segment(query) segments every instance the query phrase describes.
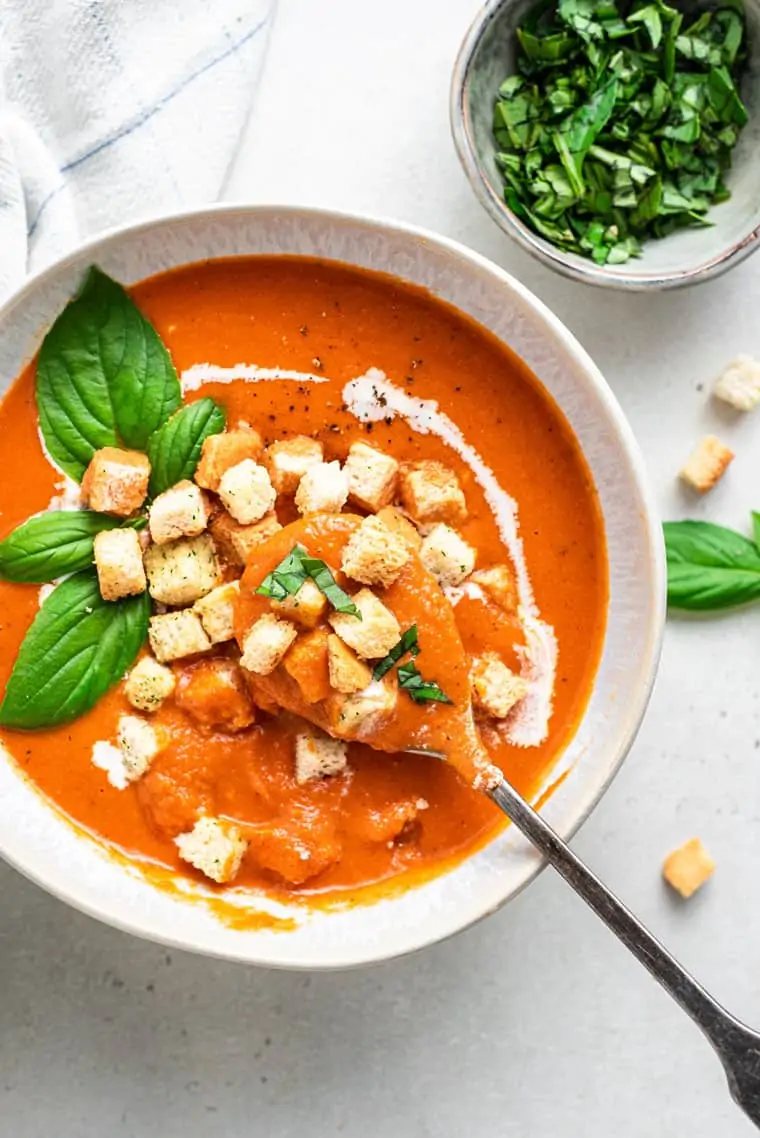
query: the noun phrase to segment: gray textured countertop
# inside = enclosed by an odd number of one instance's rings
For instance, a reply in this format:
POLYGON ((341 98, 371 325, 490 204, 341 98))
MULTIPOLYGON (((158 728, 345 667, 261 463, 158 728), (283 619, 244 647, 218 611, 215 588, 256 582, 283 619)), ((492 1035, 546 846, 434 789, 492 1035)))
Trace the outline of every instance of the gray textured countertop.
MULTIPOLYGON (((126 937, 75 913, 0 865, 0 1137, 5 1138, 180 1138, 208 1133, 295 1138, 364 1133, 376 1138, 445 1138, 496 1134, 527 1138, 636 1138, 687 1133, 693 1138, 737 1138, 754 1132, 730 1103, 719 1066, 698 1033, 562 884, 548 873, 506 910, 466 934, 419 956, 360 973, 309 976, 272 973, 186 956, 126 937)), ((700 428, 717 425, 740 455, 723 484, 699 509, 738 527, 760 498, 760 417, 736 426, 717 422, 702 391, 731 354, 760 351, 760 257, 699 290, 649 298, 592 292, 553 276, 516 251, 481 212, 460 171, 447 133, 447 87, 451 61, 477 0, 318 0, 281 0, 263 85, 229 190, 229 198, 316 204, 398 216, 456 237, 511 269, 557 311, 596 358, 632 420, 665 514, 677 517, 686 508, 671 478, 700 428)), ((734 1012, 760 1025, 760 822, 760 611, 704 622, 670 624, 660 677, 644 728, 626 766, 575 845, 734 1012), (658 871, 665 851, 698 833, 719 862, 715 880, 690 905, 679 905, 662 889, 658 871)))

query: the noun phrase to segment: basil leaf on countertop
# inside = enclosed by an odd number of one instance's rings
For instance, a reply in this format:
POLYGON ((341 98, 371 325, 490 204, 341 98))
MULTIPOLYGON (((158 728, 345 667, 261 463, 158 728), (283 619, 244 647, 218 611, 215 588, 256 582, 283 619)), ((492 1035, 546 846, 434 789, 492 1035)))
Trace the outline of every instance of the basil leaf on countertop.
POLYGON ((170 356, 152 325, 141 313, 123 288, 96 267, 92 267, 80 292, 62 311, 43 341, 37 365, 36 390, 41 432, 50 457, 65 472, 79 482, 95 450, 111 445, 144 449, 150 436, 181 403, 180 385, 170 356))
POLYGON ((213 399, 206 397, 183 407, 172 415, 148 440, 147 451, 151 466, 150 493, 154 496, 185 479, 192 479, 199 461, 203 442, 208 436, 222 432, 226 424, 225 411, 213 399))
POLYGON ((101 597, 95 572, 87 569, 70 577, 57 586, 43 604, 29 629, 21 646, 0 707, 0 725, 26 730, 54 727, 76 718, 92 708, 100 698, 130 668, 146 638, 150 611, 150 599, 147 593, 115 602, 106 602, 101 597))
MULTIPOLYGON (((706 611, 736 606, 760 598, 760 552, 753 542, 732 530, 709 522, 683 521, 665 523, 663 527, 666 547, 668 580, 668 602, 671 607, 697 611, 706 611)), ((756 529, 759 523, 752 517, 756 529)))
POLYGON ((44 512, 29 518, 0 543, 0 579, 18 582, 41 583, 87 568, 93 561, 93 541, 97 533, 120 526, 120 519, 89 511, 77 510, 60 510, 44 512))

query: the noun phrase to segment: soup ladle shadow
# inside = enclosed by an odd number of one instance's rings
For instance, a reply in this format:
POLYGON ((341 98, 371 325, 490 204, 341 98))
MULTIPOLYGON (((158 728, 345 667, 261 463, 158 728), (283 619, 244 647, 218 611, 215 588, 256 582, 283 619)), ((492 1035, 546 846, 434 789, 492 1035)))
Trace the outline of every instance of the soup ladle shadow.
MULTIPOLYGON (((720 1059, 724 1069, 732 1098, 754 1124, 760 1130, 760 1036, 723 1008, 574 852, 528 802, 503 777, 495 785, 484 791, 495 804, 530 841, 572 888, 604 922, 700 1028, 720 1059)), ((407 752, 447 759, 442 753, 420 748, 408 748, 407 752)))

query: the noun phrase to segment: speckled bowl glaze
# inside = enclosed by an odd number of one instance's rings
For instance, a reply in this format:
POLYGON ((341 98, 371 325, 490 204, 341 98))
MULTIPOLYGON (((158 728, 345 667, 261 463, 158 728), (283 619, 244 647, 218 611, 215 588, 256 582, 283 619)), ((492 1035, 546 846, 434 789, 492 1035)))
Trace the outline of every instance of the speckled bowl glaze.
MULTIPOLYGON (((450 94, 450 114, 453 137, 462 165, 479 200, 500 228, 536 258, 567 277, 590 284, 633 291, 662 290, 705 281, 724 272, 756 250, 760 237, 760 52, 751 52, 742 92, 750 117, 734 153, 734 164, 727 181, 733 197, 710 212, 711 228, 683 230, 662 240, 647 241, 642 256, 621 266, 598 266, 592 261, 559 249, 535 233, 509 209, 504 199, 504 181, 495 161, 496 147, 492 132, 493 107, 499 85, 515 68, 515 35, 518 23, 536 0, 489 0, 475 19, 465 37, 454 68, 450 94)), ((760 0, 745 0, 749 42, 760 43, 760 0)))
MULTIPOLYGON (((542 809, 561 835, 570 836, 599 800, 630 747, 646 706, 657 662, 664 615, 664 562, 660 531, 633 436, 611 392, 597 368, 560 321, 514 279, 493 264, 452 241, 401 225, 306 209, 221 207, 136 225, 95 240, 29 281, 0 311, 0 377, 5 388, 37 349, 44 333, 94 262, 126 284, 185 263, 216 257, 256 254, 299 254, 333 259, 390 273, 427 288, 470 315, 510 345, 534 371, 562 409, 578 437, 599 490, 610 563, 610 609, 603 656, 587 712, 552 779, 564 770, 568 776, 542 809)), ((508 830, 458 867, 421 886, 368 906, 321 911, 281 905, 250 894, 232 895, 241 906, 294 918, 290 931, 234 927, 220 921, 203 901, 209 893, 178 878, 175 890, 157 889, 138 869, 74 827, 35 791, 9 756, 0 754, 0 853, 30 878, 81 910, 122 929, 178 947, 264 965, 308 969, 350 967, 407 953, 447 937, 495 910, 535 877, 542 863, 518 833, 508 830)))

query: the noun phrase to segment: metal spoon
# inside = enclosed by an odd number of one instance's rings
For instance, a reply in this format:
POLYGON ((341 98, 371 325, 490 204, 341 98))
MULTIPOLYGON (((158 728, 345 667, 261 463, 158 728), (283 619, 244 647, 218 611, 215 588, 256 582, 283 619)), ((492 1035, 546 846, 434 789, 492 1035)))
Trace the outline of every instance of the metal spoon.
MULTIPOLYGON (((727 1077, 731 1096, 755 1125, 760 1130, 760 1034, 750 1029, 724 1009, 691 975, 615 895, 600 880, 513 787, 502 777, 496 785, 485 791, 492 800, 545 857, 574 890, 607 925, 700 1028, 720 1059, 727 1077)), ((410 748, 409 753, 433 755, 445 760, 445 755, 427 750, 410 748)))

